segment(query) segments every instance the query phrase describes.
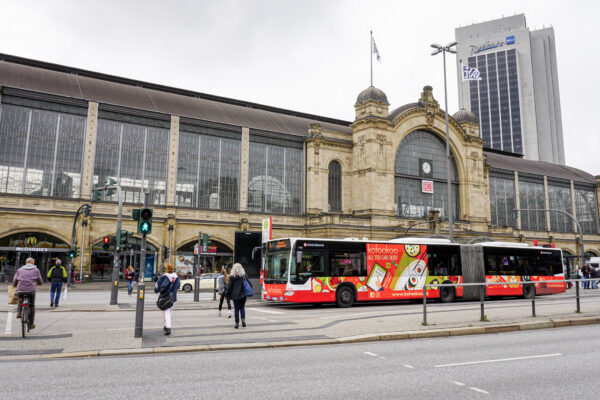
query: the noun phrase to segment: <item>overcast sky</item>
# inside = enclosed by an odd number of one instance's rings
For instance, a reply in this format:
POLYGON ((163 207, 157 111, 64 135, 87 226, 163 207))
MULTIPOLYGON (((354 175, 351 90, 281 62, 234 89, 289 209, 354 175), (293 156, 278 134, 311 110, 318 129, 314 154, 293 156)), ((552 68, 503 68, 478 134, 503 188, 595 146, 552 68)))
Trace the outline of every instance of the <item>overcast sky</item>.
MULTIPOLYGON (((434 86, 434 97, 444 106, 442 56, 431 57, 429 44, 436 42, 442 44, 454 41, 454 28, 524 12, 529 29, 553 26, 555 32, 566 164, 600 176, 600 121, 596 118, 600 109, 600 82, 597 70, 600 65, 600 54, 597 50, 600 39, 600 2, 592 0, 550 1, 505 0, 496 2, 431 0, 426 2, 386 1, 267 0, 169 1, 84 0, 56 1, 0 0, 0 52, 105 73, 350 121, 354 119, 354 105, 357 95, 370 84, 370 55, 369 30, 373 32, 383 62, 374 64, 374 85, 386 93, 393 109, 418 99, 424 85, 434 86)), ((451 114, 458 110, 456 67, 454 56, 448 59, 448 108, 451 114)))

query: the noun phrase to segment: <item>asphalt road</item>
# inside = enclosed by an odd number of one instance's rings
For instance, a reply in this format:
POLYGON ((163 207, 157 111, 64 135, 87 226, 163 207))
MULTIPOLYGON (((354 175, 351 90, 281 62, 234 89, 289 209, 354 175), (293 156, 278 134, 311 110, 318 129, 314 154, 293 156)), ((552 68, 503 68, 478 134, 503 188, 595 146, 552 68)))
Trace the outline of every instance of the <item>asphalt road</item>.
POLYGON ((296 399, 459 399, 584 399, 597 397, 597 372, 600 368, 600 358, 597 344, 600 326, 590 326, 474 336, 458 337, 260 350, 209 352, 163 355, 26 362, 0 363, 0 374, 4 379, 2 398, 11 399, 95 399, 99 398, 128 399, 144 397, 155 399, 175 398, 296 399))

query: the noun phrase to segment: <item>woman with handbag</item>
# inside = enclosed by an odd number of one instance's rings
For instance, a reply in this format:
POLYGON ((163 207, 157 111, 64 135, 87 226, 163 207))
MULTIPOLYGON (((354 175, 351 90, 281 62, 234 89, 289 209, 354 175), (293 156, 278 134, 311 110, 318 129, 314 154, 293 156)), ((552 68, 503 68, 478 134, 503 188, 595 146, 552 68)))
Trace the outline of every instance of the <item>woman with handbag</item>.
POLYGON ((235 263, 232 268, 229 278, 229 281, 227 289, 225 293, 225 297, 233 300, 234 304, 235 323, 234 328, 239 329, 240 314, 241 316, 242 327, 246 327, 245 316, 245 305, 247 297, 252 295, 252 288, 250 283, 246 278, 246 274, 244 269, 241 264, 235 263))
POLYGON ((167 336, 171 334, 172 311, 174 303, 177 301, 177 292, 180 286, 180 280, 175 271, 174 264, 167 264, 166 269, 166 273, 161 276, 155 284, 155 293, 160 293, 157 305, 162 304, 161 298, 162 299, 168 298, 169 307, 164 308, 158 307, 163 311, 164 321, 164 331, 167 336))

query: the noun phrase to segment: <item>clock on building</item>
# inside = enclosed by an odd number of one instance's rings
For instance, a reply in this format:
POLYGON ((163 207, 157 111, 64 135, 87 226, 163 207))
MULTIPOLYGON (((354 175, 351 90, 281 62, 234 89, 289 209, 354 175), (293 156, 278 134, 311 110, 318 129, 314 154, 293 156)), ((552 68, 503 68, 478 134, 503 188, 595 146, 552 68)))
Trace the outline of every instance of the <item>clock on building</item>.
POLYGON ((419 171, 421 176, 426 177, 431 177, 432 175, 432 160, 420 159, 420 166, 419 171))

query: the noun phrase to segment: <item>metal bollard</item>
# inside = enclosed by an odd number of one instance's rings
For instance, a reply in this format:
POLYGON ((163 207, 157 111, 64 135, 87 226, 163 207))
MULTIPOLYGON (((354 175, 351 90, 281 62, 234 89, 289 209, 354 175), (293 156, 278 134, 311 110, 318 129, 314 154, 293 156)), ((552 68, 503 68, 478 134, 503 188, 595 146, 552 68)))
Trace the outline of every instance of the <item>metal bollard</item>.
POLYGON ((483 285, 480 285, 480 300, 481 316, 480 321, 485 321, 484 301, 485 287, 484 283, 483 285))
POLYGON ((426 286, 424 286, 423 291, 423 320, 422 325, 427 325, 427 313, 426 309, 427 307, 426 302, 427 304, 426 293, 427 289, 426 286))
POLYGON ((580 309, 580 299, 579 280, 576 280, 576 295, 577 311, 575 312, 579 313, 581 312, 580 309))
POLYGON ((216 300, 216 294, 217 290, 216 292, 217 284, 217 278, 214 278, 214 285, 213 296, 213 300, 216 300))
POLYGON ((532 298, 532 317, 536 317, 535 306, 535 299, 536 293, 535 295, 535 291, 534 289, 534 294, 532 298))

